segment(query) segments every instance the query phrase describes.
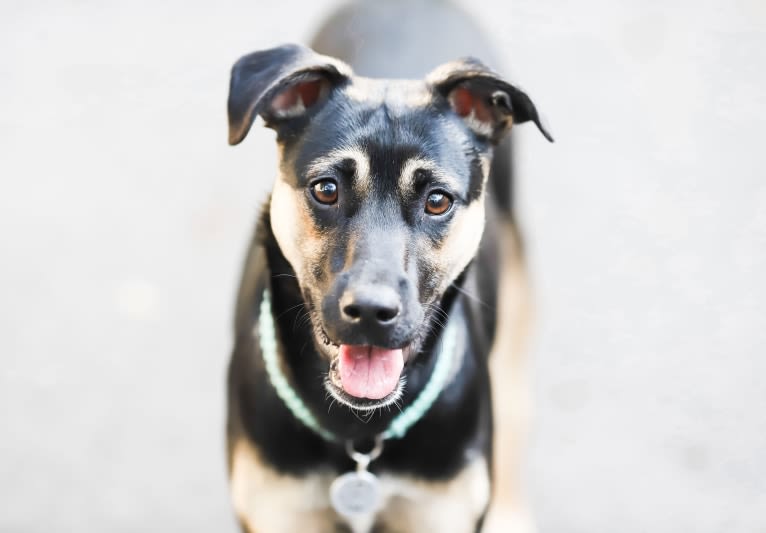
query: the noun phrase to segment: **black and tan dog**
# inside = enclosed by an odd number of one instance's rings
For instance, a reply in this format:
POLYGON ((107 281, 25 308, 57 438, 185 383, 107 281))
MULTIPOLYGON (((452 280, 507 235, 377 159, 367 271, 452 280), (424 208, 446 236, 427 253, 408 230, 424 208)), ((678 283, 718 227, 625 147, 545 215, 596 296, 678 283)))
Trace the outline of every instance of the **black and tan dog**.
MULTIPOLYGON (((442 64, 418 82, 357 77, 348 64, 300 46, 286 45, 244 56, 233 67, 228 107, 231 144, 242 142, 258 115, 277 133, 281 170, 247 256, 237 307, 235 348, 229 371, 228 449, 232 499, 243 530, 253 533, 354 531, 478 532, 485 521, 492 491, 493 445, 499 447, 493 431, 493 398, 490 375, 490 352, 511 350, 503 336, 513 328, 500 314, 520 289, 501 282, 501 272, 519 274, 519 251, 507 208, 497 209, 492 192, 507 188, 509 165, 493 163, 493 152, 512 125, 532 120, 549 139, 528 96, 473 58, 442 64), (331 505, 330 486, 335 478, 358 467, 347 452, 377 447, 368 470, 378 477, 379 491, 373 512, 340 514, 331 505)), ((515 388, 512 375, 493 380, 504 388, 515 388)))

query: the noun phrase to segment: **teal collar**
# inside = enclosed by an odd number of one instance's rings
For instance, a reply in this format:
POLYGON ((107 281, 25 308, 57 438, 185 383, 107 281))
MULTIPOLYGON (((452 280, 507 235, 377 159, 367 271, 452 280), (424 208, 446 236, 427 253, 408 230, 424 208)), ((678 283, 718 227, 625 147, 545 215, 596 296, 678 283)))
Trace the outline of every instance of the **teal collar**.
MULTIPOLYGON (((276 329, 271 307, 270 291, 265 289, 262 298, 257 330, 262 354, 269 379, 277 394, 295 417, 303 424, 328 441, 340 441, 340 439, 320 425, 316 418, 289 382, 280 365, 278 354, 278 346, 276 329)), ((443 333, 435 367, 427 384, 413 402, 397 415, 381 435, 383 439, 402 438, 410 428, 421 419, 432 406, 449 380, 457 355, 457 333, 453 321, 449 321, 443 333)))

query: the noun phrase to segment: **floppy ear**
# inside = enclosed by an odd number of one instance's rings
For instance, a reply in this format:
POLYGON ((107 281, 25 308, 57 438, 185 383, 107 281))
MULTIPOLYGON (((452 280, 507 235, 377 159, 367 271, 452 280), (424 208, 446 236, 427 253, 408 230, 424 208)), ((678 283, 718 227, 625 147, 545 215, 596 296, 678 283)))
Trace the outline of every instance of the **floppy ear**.
POLYGON ((348 79, 352 73, 350 67, 339 60, 318 54, 303 46, 290 44, 252 53, 239 59, 232 68, 228 101, 229 143, 235 146, 245 138, 256 116, 262 115, 270 127, 275 127, 282 122, 305 115, 326 99, 332 87, 348 79))
POLYGON ((495 143, 510 129, 513 123, 533 122, 548 141, 553 142, 553 138, 541 123, 538 113, 531 99, 522 91, 505 81, 501 77, 479 61, 473 58, 465 58, 439 66, 427 76, 426 82, 436 94, 446 99, 455 113, 463 119, 468 127, 477 134, 488 138, 495 143))

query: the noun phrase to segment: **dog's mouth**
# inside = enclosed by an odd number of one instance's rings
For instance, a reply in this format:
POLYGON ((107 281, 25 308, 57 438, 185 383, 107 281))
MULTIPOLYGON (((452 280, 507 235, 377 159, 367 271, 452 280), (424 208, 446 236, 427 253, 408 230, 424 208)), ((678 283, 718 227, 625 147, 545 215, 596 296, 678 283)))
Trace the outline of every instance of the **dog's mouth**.
POLYGON ((322 331, 325 351, 330 359, 330 366, 325 384, 327 391, 339 402, 359 410, 371 410, 393 403, 401 396, 405 382, 402 373, 410 354, 410 346, 399 348, 390 348, 366 345, 335 344, 322 331))
POLYGON ((347 394, 357 399, 381 400, 392 394, 397 389, 404 365, 404 355, 402 349, 391 349, 373 346, 341 344, 337 356, 331 365, 330 380, 347 394))

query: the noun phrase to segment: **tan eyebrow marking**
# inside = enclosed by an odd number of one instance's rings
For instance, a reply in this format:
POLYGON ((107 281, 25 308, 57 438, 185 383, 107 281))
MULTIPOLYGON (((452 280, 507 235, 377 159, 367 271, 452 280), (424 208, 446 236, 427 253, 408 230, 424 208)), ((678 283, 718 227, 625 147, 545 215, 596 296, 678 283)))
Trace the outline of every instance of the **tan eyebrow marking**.
POLYGON ((398 186, 402 194, 406 194, 414 189, 416 171, 421 169, 429 171, 437 177, 441 181, 455 189, 459 189, 459 183, 450 175, 446 173, 432 160, 419 157, 415 157, 407 160, 402 168, 398 182, 398 186))
POLYGON ((330 169, 344 160, 351 159, 356 163, 354 187, 365 194, 371 190, 372 182, 372 178, 370 172, 370 160, 366 153, 358 146, 348 146, 333 150, 327 154, 319 158, 312 162, 307 171, 308 177, 314 177, 330 169))

